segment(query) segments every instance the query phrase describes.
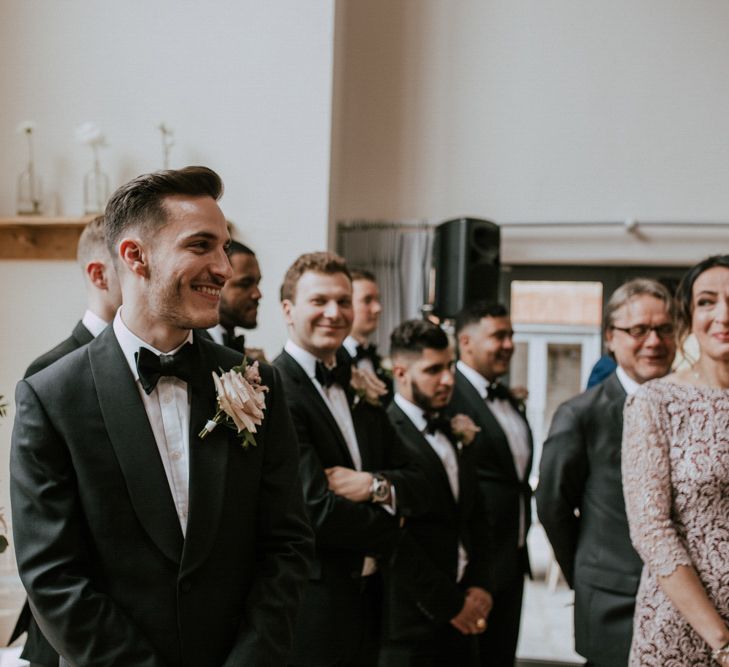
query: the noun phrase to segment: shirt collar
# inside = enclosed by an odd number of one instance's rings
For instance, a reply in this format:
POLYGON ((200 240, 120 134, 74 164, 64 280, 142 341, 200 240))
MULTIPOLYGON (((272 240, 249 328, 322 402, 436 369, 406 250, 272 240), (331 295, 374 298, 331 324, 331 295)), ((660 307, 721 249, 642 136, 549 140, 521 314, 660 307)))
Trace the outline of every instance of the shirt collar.
POLYGON ((129 330, 123 321, 122 316, 123 307, 119 307, 113 322, 113 330, 119 344, 135 380, 139 380, 139 376, 136 365, 135 353, 142 347, 146 347, 158 356, 162 354, 173 354, 178 351, 181 347, 193 339, 192 332, 190 329, 187 337, 180 346, 169 352, 164 353, 141 339, 129 330))
POLYGON ((87 328, 94 338, 98 336, 108 325, 108 322, 104 320, 91 310, 87 309, 84 314, 82 320, 82 324, 87 328))
POLYGON ((640 388, 640 384, 630 377, 622 367, 618 366, 616 370, 616 374, 620 383, 628 396, 632 395, 640 388))
POLYGON ((347 351, 351 357, 355 357, 357 353, 357 348, 359 344, 357 340, 352 336, 348 335, 343 342, 343 346, 347 351))
POLYGON ((395 393, 394 400, 397 405, 406 415, 412 422, 418 431, 423 432, 427 426, 427 422, 424 411, 418 406, 404 398, 400 393, 395 393))
POLYGON ((215 342, 221 345, 223 344, 225 331, 224 327, 220 324, 215 326, 208 329, 207 330, 214 342, 215 342))
POLYGON ((491 384, 484 376, 461 360, 458 360, 456 364, 457 368, 475 388, 483 400, 487 395, 487 391, 491 384))
POLYGON ((316 363, 321 360, 289 339, 284 346, 285 351, 300 365, 310 378, 314 379, 316 375, 316 363))

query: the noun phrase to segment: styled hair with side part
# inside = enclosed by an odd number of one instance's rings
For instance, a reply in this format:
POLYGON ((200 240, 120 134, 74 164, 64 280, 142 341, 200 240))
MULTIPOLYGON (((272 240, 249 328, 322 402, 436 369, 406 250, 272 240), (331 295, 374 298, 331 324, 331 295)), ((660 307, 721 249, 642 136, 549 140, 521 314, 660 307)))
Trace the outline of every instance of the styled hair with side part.
POLYGON ((105 223, 103 215, 99 215, 90 221, 84 228, 78 240, 76 257, 78 263, 84 272, 89 262, 96 260, 108 261, 110 259, 105 237, 105 223))
POLYGON ((226 252, 229 257, 239 254, 244 254, 256 257, 255 256, 255 252, 247 246, 237 241, 231 240, 226 252))
POLYGON ((398 355, 409 354, 421 354, 424 349, 444 350, 448 348, 450 344, 447 334, 437 325, 428 320, 414 319, 400 323, 392 332, 390 338, 390 354, 393 358, 398 355))
POLYGON ((352 282, 352 277, 345 261, 342 257, 334 253, 322 251, 302 254, 294 261, 285 274, 280 290, 280 300, 295 301, 296 287, 303 274, 310 271, 326 274, 333 274, 342 273, 352 282))
POLYGON ((668 313, 673 322, 675 314, 673 297, 667 287, 657 280, 649 278, 636 278, 624 283, 613 292, 605 306, 603 318, 603 333, 609 331, 614 325, 616 312, 634 298, 646 295, 654 297, 664 302, 668 313))
POLYGON ((121 186, 113 193, 105 208, 105 232, 106 242, 112 257, 116 257, 116 244, 129 229, 136 228, 144 232, 155 232, 167 223, 167 213, 164 206, 164 199, 170 196, 211 197, 217 201, 223 194, 223 183, 217 173, 207 167, 199 166, 190 166, 177 170, 165 170, 141 175, 121 186))
POLYGON ((479 323, 483 318, 490 317, 495 318, 508 316, 508 309, 502 304, 495 302, 477 301, 462 308, 457 314, 455 320, 455 332, 456 336, 465 328, 471 325, 479 323))
POLYGON ((363 280, 369 281, 375 283, 377 282, 376 277, 372 272, 366 269, 361 268, 357 267, 352 267, 350 271, 352 281, 363 280))
POLYGON ((729 269, 729 255, 714 255, 706 258, 689 269, 682 278, 676 291, 675 301, 676 309, 677 343, 680 350, 685 356, 684 345, 692 329, 693 307, 693 287, 696 280, 702 273, 712 268, 720 267, 729 269))

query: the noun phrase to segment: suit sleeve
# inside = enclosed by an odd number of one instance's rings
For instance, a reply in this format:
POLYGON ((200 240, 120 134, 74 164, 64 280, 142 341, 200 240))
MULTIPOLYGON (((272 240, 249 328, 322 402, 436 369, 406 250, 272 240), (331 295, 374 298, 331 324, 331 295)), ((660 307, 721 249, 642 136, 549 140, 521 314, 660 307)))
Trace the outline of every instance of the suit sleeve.
POLYGON ((299 469, 306 507, 316 538, 317 547, 321 547, 363 552, 377 555, 390 553, 397 537, 398 520, 382 508, 370 503, 357 503, 330 492, 324 469, 316 449, 315 435, 310 427, 310 417, 303 402, 295 399, 289 391, 288 396, 289 407, 299 443, 299 469))
POLYGON ((53 427, 37 395, 26 381, 20 381, 16 391, 16 415, 12 438, 10 466, 10 483, 15 548, 20 577, 27 591, 33 613, 42 631, 53 647, 73 665, 100 667, 122 664, 133 664, 139 667, 162 667, 165 663, 157 656, 151 644, 126 614, 106 595, 95 588, 90 576, 93 558, 85 527, 72 460, 67 447, 53 427))
POLYGON ((278 371, 273 369, 268 410, 265 446, 266 450, 259 497, 258 541, 261 554, 259 573, 245 603, 246 617, 234 646, 223 666, 284 664, 293 641, 295 619, 313 556, 313 535, 305 513, 297 465, 298 451, 296 436, 286 405, 283 387, 278 371))
POLYGON ((581 521, 575 511, 581 508, 584 485, 588 470, 587 452, 583 429, 573 407, 567 403, 560 406, 553 419, 548 437, 544 445, 541 461, 539 483, 536 494, 536 500, 538 515, 554 551, 556 559, 570 586, 574 586, 574 562, 581 521))
POLYGON ((489 569, 491 550, 490 534, 482 513, 476 509, 483 506, 482 492, 479 484, 474 482, 476 498, 474 502, 474 510, 471 515, 468 528, 470 540, 469 561, 463 576, 463 584, 468 587, 474 586, 490 590, 493 583, 489 580, 489 569))

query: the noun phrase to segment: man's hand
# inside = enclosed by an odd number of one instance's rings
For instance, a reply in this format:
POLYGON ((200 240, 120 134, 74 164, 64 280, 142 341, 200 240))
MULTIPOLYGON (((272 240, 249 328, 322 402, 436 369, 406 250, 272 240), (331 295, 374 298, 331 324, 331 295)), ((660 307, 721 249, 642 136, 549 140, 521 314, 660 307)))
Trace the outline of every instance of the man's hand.
POLYGON ((451 619, 450 623, 459 631, 464 635, 473 634, 481 634, 486 628, 487 624, 486 619, 493 603, 491 597, 484 589, 473 587, 468 589, 467 595, 464 600, 464 606, 457 616, 451 619))
POLYGON ((373 477, 370 473, 358 471, 339 466, 324 469, 327 476, 329 489, 335 494, 345 498, 354 502, 367 502, 370 500, 373 477))

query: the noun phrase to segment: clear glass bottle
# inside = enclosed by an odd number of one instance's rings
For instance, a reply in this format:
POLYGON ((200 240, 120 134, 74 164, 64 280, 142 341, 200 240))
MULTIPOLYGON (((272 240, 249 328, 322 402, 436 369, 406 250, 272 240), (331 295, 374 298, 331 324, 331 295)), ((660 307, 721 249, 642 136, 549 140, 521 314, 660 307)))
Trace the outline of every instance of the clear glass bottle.
POLYGON ((85 174, 84 181, 84 210, 85 214, 102 214, 109 196, 109 176, 101 170, 96 147, 94 146, 94 168, 85 174))

